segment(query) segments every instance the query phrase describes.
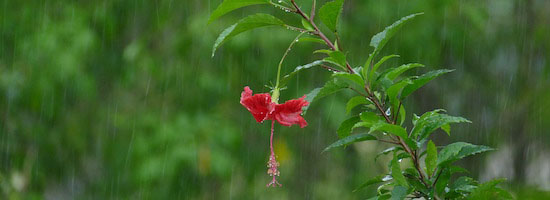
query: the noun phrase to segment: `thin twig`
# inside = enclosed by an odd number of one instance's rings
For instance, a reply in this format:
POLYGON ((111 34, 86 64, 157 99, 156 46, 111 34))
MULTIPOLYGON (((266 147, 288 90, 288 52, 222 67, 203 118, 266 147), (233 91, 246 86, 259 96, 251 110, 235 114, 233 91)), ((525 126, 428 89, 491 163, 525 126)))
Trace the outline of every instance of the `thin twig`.
POLYGON ((316 4, 316 0, 313 0, 312 5, 311 11, 310 14, 310 20, 313 21, 315 16, 316 4))
POLYGON ((342 72, 342 71, 335 68, 331 67, 327 65, 321 64, 321 68, 322 67, 330 71, 341 72, 342 72))
POLYGON ((399 145, 399 143, 394 141, 392 141, 381 139, 377 139, 378 141, 394 144, 399 145))
MULTIPOLYGON (((291 0, 291 2, 295 8, 296 9, 295 12, 302 16, 305 19, 310 22, 313 27, 315 31, 314 33, 320 37, 321 39, 325 41, 325 42, 332 50, 337 51, 338 49, 324 34, 324 33, 320 31, 320 30, 313 20, 313 18, 309 18, 299 7, 296 3, 295 0, 291 0)), ((354 73, 353 69, 351 67, 347 61, 346 62, 346 68, 347 68, 349 73, 354 73)))
POLYGON ((434 187, 438 180, 443 170, 439 170, 437 175, 436 176, 436 177, 432 185, 432 187, 434 187))
POLYGON ((400 145, 404 148, 407 153, 410 154, 413 161, 413 163, 420 176, 420 179, 422 183, 426 186, 428 186, 429 185, 425 182, 425 178, 423 173, 421 169, 420 168, 417 156, 416 155, 410 148, 403 140, 402 138, 398 136, 400 145))
POLYGON ((292 30, 304 33, 306 32, 311 33, 313 32, 305 29, 304 29, 288 25, 284 25, 284 27, 290 30, 292 30))
POLYGON ((391 123, 391 119, 388 118, 390 117, 388 117, 378 101, 376 97, 372 96, 370 96, 366 97, 375 104, 375 106, 383 116, 387 122, 387 123, 391 123))
POLYGON ((395 114, 394 115, 393 124, 396 124, 397 123, 397 119, 400 111, 400 109, 402 105, 402 101, 399 101, 399 105, 395 114))
POLYGON ((299 34, 298 34, 296 38, 293 40, 292 41, 283 55, 279 63, 277 73, 277 77, 276 82, 275 89, 278 89, 279 87, 280 74, 281 72, 282 64, 286 57, 290 51, 292 47, 297 41, 304 33, 303 32, 299 34))

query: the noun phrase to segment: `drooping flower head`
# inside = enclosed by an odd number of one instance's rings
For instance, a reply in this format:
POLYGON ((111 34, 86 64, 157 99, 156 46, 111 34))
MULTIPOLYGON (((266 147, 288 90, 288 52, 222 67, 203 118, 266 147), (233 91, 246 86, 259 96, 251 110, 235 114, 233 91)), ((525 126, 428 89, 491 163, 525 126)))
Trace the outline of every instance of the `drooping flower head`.
POLYGON ((247 85, 241 95, 240 103, 249 110, 258 123, 260 123, 264 121, 270 113, 274 111, 274 106, 272 102, 271 97, 268 93, 257 94, 253 95, 253 93, 247 85))
POLYGON ((275 121, 284 126, 291 126, 296 124, 303 128, 308 124, 301 115, 303 106, 308 106, 309 102, 305 100, 305 96, 298 99, 289 100, 282 104, 278 104, 276 101, 278 97, 277 94, 274 100, 269 93, 253 94, 252 90, 247 85, 241 95, 240 103, 248 110, 249 110, 257 122, 261 123, 266 120, 272 120, 270 143, 270 147, 271 153, 267 165, 268 169, 267 173, 274 178, 272 180, 267 186, 282 186, 277 181, 275 177, 280 175, 280 171, 278 169, 279 164, 276 160, 276 157, 274 153, 273 146, 274 123, 275 121))
POLYGON ((301 115, 302 111, 302 107, 306 106, 310 103, 305 100, 305 96, 298 99, 289 100, 282 104, 278 104, 272 101, 271 95, 267 93, 253 94, 252 90, 247 86, 246 86, 241 94, 240 102, 243 106, 249 110, 259 124, 265 120, 273 120, 284 126, 290 126, 296 124, 303 128, 308 125, 305 120, 301 115))

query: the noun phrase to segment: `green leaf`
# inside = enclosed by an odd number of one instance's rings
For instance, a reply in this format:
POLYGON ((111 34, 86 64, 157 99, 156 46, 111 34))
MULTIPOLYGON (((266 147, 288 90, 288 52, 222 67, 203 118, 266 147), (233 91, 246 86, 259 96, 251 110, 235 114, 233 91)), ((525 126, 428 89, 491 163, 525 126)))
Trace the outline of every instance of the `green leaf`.
POLYGON ((375 64, 371 71, 369 71, 369 75, 368 78, 369 82, 373 82, 374 74, 381 65, 386 61, 392 58, 401 57, 398 55, 388 55, 390 56, 386 56, 381 59, 380 60, 380 61, 375 64))
POLYGON ((315 30, 309 21, 306 20, 302 18, 301 22, 303 26, 306 30, 313 31, 315 30))
POLYGON ((361 76, 357 74, 353 74, 342 72, 338 72, 333 74, 333 76, 337 79, 341 80, 349 84, 349 86, 355 86, 357 90, 358 89, 362 89, 364 85, 364 81, 361 77, 361 76))
POLYGON ((344 0, 335 0, 331 2, 328 2, 321 7, 319 11, 319 16, 321 20, 331 31, 336 32, 336 28, 339 18, 340 14, 341 14, 344 2, 344 0))
MULTIPOLYGON (((417 13, 402 18, 391 25, 387 27, 381 32, 373 36, 371 40, 370 45, 375 48, 373 52, 369 55, 369 57, 366 62, 364 70, 365 68, 366 70, 370 66, 372 61, 376 55, 380 52, 385 45, 395 34, 402 26, 404 23, 415 17, 419 15, 422 15, 424 13, 417 13)), ((365 70, 363 71, 365 72, 367 71, 365 70)), ((366 75, 366 73, 362 74, 366 75)))
POLYGON ((329 55, 332 51, 333 52, 332 50, 324 49, 318 49, 320 50, 316 50, 312 53, 315 54, 325 54, 329 55))
POLYGON ((324 41, 320 39, 316 38, 308 37, 301 37, 303 38, 299 38, 298 41, 299 42, 312 42, 317 43, 324 44, 324 41))
POLYGON ((343 68, 345 68, 346 64, 346 58, 345 54, 339 51, 332 51, 327 54, 330 56, 323 59, 324 61, 332 63, 339 66, 343 68))
MULTIPOLYGON (((375 80, 376 81, 371 80, 371 88, 376 88, 381 87, 384 91, 392 85, 394 84, 394 82, 386 78, 382 78, 375 80)), ((375 77, 377 74, 379 73, 375 73, 375 77)), ((380 77, 380 75, 377 76, 380 77)))
POLYGON ((385 122, 381 121, 377 122, 379 123, 374 124, 371 128, 370 132, 379 131, 393 134, 394 135, 404 138, 408 138, 406 130, 403 127, 392 124, 389 124, 385 122))
POLYGON ((341 82, 348 85, 346 86, 365 96, 367 95, 364 89, 364 81, 362 77, 358 74, 352 74, 344 72, 337 72, 332 75, 336 80, 341 82))
POLYGON ((404 23, 415 17, 419 15, 422 15, 424 13, 417 13, 402 18, 391 25, 387 27, 381 32, 372 37, 370 44, 371 46, 375 48, 374 52, 373 52, 375 55, 378 54, 385 45, 395 34, 401 28, 404 23))
POLYGON ((391 195, 389 194, 380 194, 377 196, 375 196, 368 199, 369 200, 387 200, 391 198, 391 195))
POLYGON ((412 157, 408 154, 409 153, 404 152, 400 153, 399 153, 397 157, 399 159, 403 159, 412 157))
POLYGON ((408 85, 412 84, 412 81, 409 79, 405 79, 403 80, 398 82, 392 85, 387 89, 386 88, 386 93, 390 102, 391 106, 392 104, 392 109, 397 109, 399 101, 398 96, 404 88, 408 85))
POLYGON ((346 108, 346 112, 349 114, 353 108, 359 105, 366 104, 371 104, 373 103, 365 98, 366 97, 360 96, 356 96, 352 98, 347 102, 346 108))
POLYGON ((323 87, 314 89, 307 94, 305 100, 311 103, 307 105, 302 108, 302 111, 305 113, 311 104, 313 102, 326 96, 332 94, 341 90, 342 89, 347 87, 345 86, 347 85, 338 83, 337 81, 333 79, 334 80, 327 81, 323 87))
POLYGON ((405 122, 406 118, 406 111, 404 107, 406 106, 402 105, 400 108, 399 112, 399 116, 398 120, 399 118, 398 124, 402 125, 405 122))
POLYGON ((360 75, 362 74, 358 73, 362 71, 362 66, 360 66, 358 67, 352 68, 353 72, 354 72, 359 75, 362 76, 360 75))
POLYGON ((404 88, 401 94, 401 99, 403 99, 418 89, 423 86, 431 80, 443 74, 448 73, 453 71, 455 70, 451 70, 443 69, 439 70, 431 71, 413 80, 412 79, 413 83, 404 88))
POLYGON ((404 170, 404 174, 407 175, 407 174, 412 176, 415 177, 419 177, 419 173, 417 172, 415 168, 411 167, 408 168, 404 170))
MULTIPOLYGON (((414 190, 419 191, 425 194, 429 194, 430 192, 426 186, 420 180, 418 172, 417 173, 416 169, 409 167, 404 171, 404 175, 408 183, 414 190)), ((430 184, 428 181, 427 184, 430 184)), ((409 155, 406 153, 405 153, 405 154, 409 155)))
POLYGON ((405 198, 408 194, 407 188, 402 186, 398 186, 394 187, 391 193, 391 200, 401 200, 405 199, 405 198))
POLYGON ((384 119, 376 114, 372 112, 370 112, 366 111, 368 112, 363 112, 360 114, 361 122, 356 123, 354 126, 354 128, 361 127, 369 128, 380 121, 383 121, 384 119))
POLYGON ((461 117, 451 116, 446 114, 438 113, 443 110, 435 110, 430 112, 424 113, 417 121, 411 132, 413 137, 419 139, 417 140, 422 140, 426 138, 433 132, 439 128, 450 130, 450 127, 445 126, 454 123, 471 123, 471 121, 461 117))
POLYGON ((385 155, 389 154, 387 153, 393 152, 395 153, 401 150, 402 152, 403 148, 398 146, 394 146, 389 148, 388 148, 378 153, 375 158, 375 162, 380 156, 385 155))
POLYGON ((397 157, 395 153, 394 156, 391 162, 391 174, 396 183, 402 186, 408 187, 408 185, 401 171, 400 165, 397 157))
POLYGON ((369 70, 374 63, 371 61, 374 59, 375 55, 374 53, 370 53, 368 58, 364 66, 363 65, 363 69, 361 73, 364 77, 368 77, 369 70))
POLYGON ((393 179, 391 178, 393 177, 381 174, 368 180, 364 183, 362 184, 354 190, 352 191, 355 192, 368 186, 375 184, 382 183, 393 179))
POLYGON ((311 63, 305 65, 297 66, 294 70, 294 71, 284 76, 281 81, 281 87, 284 87, 292 77, 300 71, 306 69, 323 64, 323 61, 318 60, 311 63))
POLYGON ((384 121, 380 121, 374 124, 373 124, 369 132, 370 133, 375 131, 379 131, 388 133, 401 137, 409 147, 413 150, 417 149, 418 148, 418 144, 414 141, 409 138, 406 131, 403 127, 397 125, 391 124, 389 124, 384 121))
POLYGON ((379 122, 384 123, 383 121, 384 119, 380 116, 373 112, 368 112, 368 111, 366 112, 362 112, 360 115, 360 117, 363 122, 367 122, 372 124, 371 126, 379 122))
POLYGON ((415 68, 420 67, 424 67, 424 65, 416 63, 410 63, 412 64, 408 64, 402 65, 396 68, 393 68, 382 76, 392 81, 395 79, 400 75, 406 71, 415 68))
POLYGON ((506 181, 503 179, 495 179, 497 180, 492 180, 485 183, 481 184, 474 190, 472 192, 468 198, 466 199, 473 200, 477 200, 496 199, 502 200, 507 199, 513 199, 512 195, 508 192, 497 186, 500 183, 506 181))
POLYGON ((416 124, 420 117, 417 115, 413 113, 413 119, 412 120, 413 126, 416 126, 416 124))
POLYGON ((427 155, 425 161, 425 163, 427 170, 426 170, 429 177, 431 177, 437 165, 437 150, 435 144, 430 140, 428 143, 426 151, 427 151, 427 155))
POLYGON ((369 140, 374 140, 378 139, 374 136, 370 134, 366 133, 361 133, 363 134, 354 134, 345 138, 339 140, 333 143, 323 150, 323 152, 327 151, 334 148, 343 146, 358 142, 369 140))
MULTIPOLYGON (((386 183, 385 183, 381 185, 377 188, 377 191, 378 195, 386 194, 387 193, 391 191, 385 188, 396 186, 397 184, 394 182, 388 182, 386 183)), ((386 199, 389 199, 389 195, 388 198, 386 199)), ((392 178, 393 180, 393 177, 392 178)))
POLYGON ((208 23, 210 23, 220 17, 227 13, 242 7, 259 4, 268 4, 270 0, 224 0, 212 13, 209 18, 208 23))
POLYGON ((450 190, 452 190, 456 192, 461 193, 463 192, 468 193, 472 192, 476 187, 477 189, 477 184, 475 180, 469 177, 463 176, 461 177, 460 177, 450 186, 450 190))
POLYGON ((446 124, 442 126, 441 125, 441 129, 447 133, 447 135, 451 136, 450 135, 450 133, 451 129, 450 124, 446 124))
POLYGON ((447 185, 449 181, 451 175, 447 167, 442 169, 443 170, 439 176, 439 178, 436 183, 435 185, 436 193, 440 195, 440 196, 444 196, 445 188, 447 185))
POLYGON ((212 54, 212 58, 214 55, 216 50, 220 46, 226 41, 231 38, 243 32, 256 28, 267 26, 276 25, 283 26, 284 22, 277 18, 271 15, 265 14, 260 13, 260 14, 251 15, 247 17, 242 19, 235 24, 229 27, 222 32, 217 38, 213 47, 212 54))
POLYGON ((461 167, 457 166, 450 166, 449 169, 451 174, 460 173, 469 173, 469 171, 461 167))
POLYGON ((438 166, 444 166, 453 162, 461 159, 468 156, 488 151, 495 150, 491 148, 486 146, 479 145, 475 145, 463 142, 457 142, 448 145, 443 148, 439 153, 437 163, 438 166))
POLYGON ((360 121, 360 117, 358 116, 354 116, 342 122, 339 127, 337 131, 338 137, 340 138, 344 138, 350 135, 351 131, 352 131, 353 127, 356 123, 360 121))

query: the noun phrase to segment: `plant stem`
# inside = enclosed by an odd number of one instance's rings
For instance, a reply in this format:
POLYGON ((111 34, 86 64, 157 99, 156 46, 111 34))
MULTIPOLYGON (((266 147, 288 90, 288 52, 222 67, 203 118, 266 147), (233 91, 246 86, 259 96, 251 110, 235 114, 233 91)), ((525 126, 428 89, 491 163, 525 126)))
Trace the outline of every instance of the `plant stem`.
POLYGON ((439 172, 437 174, 433 184, 432 183, 432 187, 435 186, 435 185, 437 182, 442 172, 442 170, 439 170, 439 172))
POLYGON ((397 119, 400 111, 401 105, 402 107, 402 103, 403 102, 399 101, 399 105, 397 109, 397 111, 395 111, 393 122, 395 124, 397 123, 397 119))
MULTIPOLYGON (((301 32, 290 44, 283 55, 278 65, 277 75, 276 84, 274 90, 278 92, 279 89, 281 69, 282 68, 282 64, 284 61, 286 57, 290 51, 292 47, 297 41, 304 33, 305 32, 301 32)), ((278 96, 274 98, 277 99, 278 97, 278 96)))
POLYGON ((339 70, 334 68, 327 65, 321 64, 321 68, 322 67, 330 71, 338 72, 342 72, 339 70))
MULTIPOLYGON (((295 8, 296 9, 295 12, 302 16, 305 19, 310 22, 313 27, 315 30, 315 34, 325 41, 325 42, 332 50, 337 51, 338 48, 328 39, 324 33, 320 31, 320 30, 314 21, 313 18, 309 18, 299 7, 296 3, 295 0, 291 0, 291 2, 295 8)), ((346 62, 346 67, 349 73, 354 73, 353 70, 347 61, 346 62)))
POLYGON ((376 139, 379 141, 392 144, 399 145, 399 143, 394 141, 385 140, 381 139, 376 139))
POLYGON ((364 96, 374 103, 376 107, 385 119, 387 123, 392 123, 391 119, 386 114, 381 105, 374 94, 373 94, 367 86, 364 87, 366 88, 364 88, 368 95, 366 96, 364 96))
POLYGON ((290 30, 292 30, 304 33, 307 32, 313 33, 311 32, 313 31, 308 31, 308 30, 292 26, 288 25, 284 25, 284 27, 290 30))
POLYGON ((274 127, 274 122, 276 121, 272 120, 271 130, 270 141, 270 156, 274 156, 275 154, 274 155, 273 143, 274 127))
POLYGON ((316 4, 316 0, 313 0, 310 14, 310 21, 313 21, 315 16, 316 4))

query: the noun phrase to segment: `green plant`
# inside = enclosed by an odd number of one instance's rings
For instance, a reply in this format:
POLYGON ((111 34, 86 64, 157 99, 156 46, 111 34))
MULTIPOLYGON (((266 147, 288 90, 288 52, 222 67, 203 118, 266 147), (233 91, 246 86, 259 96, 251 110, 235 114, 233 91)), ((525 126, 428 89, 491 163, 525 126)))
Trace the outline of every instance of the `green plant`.
MULTIPOLYGON (((445 110, 437 109, 418 116, 414 113, 411 120, 412 128, 405 127, 406 111, 403 101, 411 94, 437 77, 452 71, 447 69, 433 70, 419 76, 402 76, 408 70, 424 67, 422 64, 412 63, 381 70, 381 66, 389 59, 400 57, 396 55, 389 55, 378 59, 379 54, 388 41, 394 36, 405 23, 422 14, 422 13, 413 14, 402 18, 372 37, 370 44, 374 49, 363 66, 353 68, 348 62, 345 52, 339 44, 338 29, 337 25, 345 0, 335 0, 326 3, 316 12, 316 1, 313 0, 310 14, 305 13, 294 0, 273 2, 268 0, 226 0, 211 14, 210 22, 231 11, 246 6, 260 4, 268 4, 301 17, 301 27, 289 25, 282 20, 270 15, 262 13, 248 16, 226 29, 220 34, 213 47, 212 56, 225 41, 242 32, 263 26, 277 26, 300 32, 287 49, 278 66, 276 84, 272 86, 270 99, 261 103, 260 109, 263 114, 260 121, 255 114, 255 110, 250 108, 252 104, 245 105, 259 122, 265 119, 275 120, 270 113, 275 112, 272 108, 277 103, 280 92, 297 72, 316 66, 320 66, 328 70, 332 75, 323 87, 314 89, 306 95, 305 102, 300 107, 304 113, 311 103, 321 98, 344 89, 353 90, 357 96, 351 97, 346 106, 346 112, 360 113, 344 121, 337 130, 337 134, 340 139, 327 147, 325 151, 363 141, 372 140, 392 144, 391 148, 384 150, 380 154, 392 154, 393 158, 388 165, 389 173, 377 176, 360 185, 356 190, 375 184, 379 184, 376 199, 401 199, 410 198, 441 199, 512 199, 510 194, 497 186, 503 180, 495 180, 484 183, 480 183, 465 175, 452 180, 452 174, 465 173, 465 169, 453 165, 454 162, 472 155, 492 150, 490 147, 462 142, 457 142, 438 148, 430 138, 431 134, 440 129, 449 135, 451 131, 450 124, 471 122, 464 118, 445 114, 445 110), (316 42, 324 44, 327 48, 314 51, 313 53, 325 55, 323 59, 296 68, 291 74, 281 77, 281 65, 295 42, 316 42), (321 30, 315 21, 317 14, 320 20, 334 36, 335 40, 329 39, 321 30), (411 161, 410 167, 402 169, 402 161, 411 161), (369 130, 364 133, 352 134, 355 129, 369 130), (302 37, 306 34, 314 36, 302 37)), ((275 160, 273 152, 269 158, 275 160)), ((259 94, 265 96, 270 94, 259 94)))

